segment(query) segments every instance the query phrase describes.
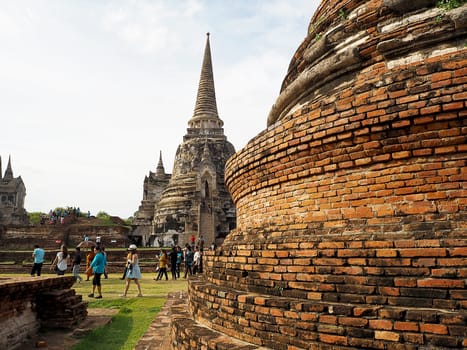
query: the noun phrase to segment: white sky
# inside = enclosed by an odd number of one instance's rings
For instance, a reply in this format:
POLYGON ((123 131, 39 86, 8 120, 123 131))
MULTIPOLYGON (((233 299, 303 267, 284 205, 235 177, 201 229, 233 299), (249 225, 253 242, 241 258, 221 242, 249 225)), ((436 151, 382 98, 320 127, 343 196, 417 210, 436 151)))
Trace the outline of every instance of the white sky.
POLYGON ((308 24, 320 0, 88 0, 0 0, 0 152, 3 174, 11 154, 14 177, 21 176, 27 189, 25 210, 46 212, 58 206, 76 206, 95 215, 99 210, 125 218, 134 215, 142 199, 144 176, 155 170, 161 150, 166 172, 171 173, 176 150, 186 132, 187 123, 193 114, 207 32, 211 33, 210 40, 218 110, 228 139, 239 151, 251 139, 266 127, 267 115, 276 98, 293 54, 306 35, 308 24))

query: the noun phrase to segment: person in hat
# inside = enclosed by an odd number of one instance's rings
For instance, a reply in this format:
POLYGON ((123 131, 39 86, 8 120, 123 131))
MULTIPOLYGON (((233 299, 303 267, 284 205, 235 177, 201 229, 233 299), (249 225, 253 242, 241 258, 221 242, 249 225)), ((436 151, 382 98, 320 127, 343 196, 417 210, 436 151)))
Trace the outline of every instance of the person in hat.
POLYGON ((142 277, 141 271, 139 265, 138 255, 137 252, 137 248, 135 244, 131 244, 128 249, 130 253, 130 258, 128 263, 126 277, 126 281, 124 293, 121 297, 126 297, 130 284, 131 280, 133 280, 137 286, 138 292, 137 297, 142 297, 141 287, 139 281, 142 277))

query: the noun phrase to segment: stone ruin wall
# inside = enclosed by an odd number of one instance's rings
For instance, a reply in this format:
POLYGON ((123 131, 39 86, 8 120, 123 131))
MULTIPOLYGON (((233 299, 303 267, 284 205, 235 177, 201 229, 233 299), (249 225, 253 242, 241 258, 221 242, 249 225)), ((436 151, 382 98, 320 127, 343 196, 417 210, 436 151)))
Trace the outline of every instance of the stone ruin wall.
MULTIPOLYGON (((83 239, 84 235, 87 234, 90 240, 95 241, 96 236, 100 236, 102 244, 106 247, 117 247, 122 248, 128 246, 128 238, 129 228, 125 226, 114 226, 108 227, 104 226, 80 225, 50 225, 46 225, 7 227, 0 229, 0 249, 11 250, 33 250, 35 244, 39 244, 42 248, 51 249, 58 249, 63 241, 66 243, 69 250, 73 251, 75 246, 79 244, 83 239)), ((0 261, 3 261, 2 257, 0 257, 0 261)))
POLYGON ((86 318, 87 314, 87 302, 82 302, 82 295, 76 295, 74 290, 70 289, 74 282, 74 277, 69 277, 35 278, 0 278, 0 349, 10 350, 20 347, 23 342, 35 335, 42 328, 71 328, 86 318))
POLYGON ((202 279, 189 280, 189 314, 172 322, 172 347, 179 349, 216 349, 214 339, 249 342, 231 349, 271 348, 276 349, 442 349, 467 347, 467 225, 466 214, 467 192, 466 142, 467 128, 467 4, 450 11, 435 7, 435 1, 323 1, 310 24, 308 37, 295 53, 280 95, 271 111, 266 129, 229 160, 226 166, 226 183, 237 207, 237 227, 216 251, 205 255, 206 272, 202 279), (206 332, 190 344, 190 334, 201 328, 206 332))

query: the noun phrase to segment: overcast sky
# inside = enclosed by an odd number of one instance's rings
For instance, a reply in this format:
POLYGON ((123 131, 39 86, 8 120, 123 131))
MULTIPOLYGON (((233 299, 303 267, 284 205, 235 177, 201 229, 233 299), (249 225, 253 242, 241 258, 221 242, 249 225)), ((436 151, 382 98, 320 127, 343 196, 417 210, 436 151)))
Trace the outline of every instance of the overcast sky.
POLYGON ((0 152, 3 174, 11 154, 14 177, 22 176, 27 192, 25 203, 26 210, 47 212, 57 206, 75 206, 96 215, 99 210, 125 218, 133 215, 142 201, 144 176, 155 170, 161 150, 166 172, 171 173, 176 150, 186 132, 188 119, 193 115, 207 31, 211 33, 210 40, 218 110, 228 139, 239 151, 251 139, 266 127, 267 115, 279 92, 280 86, 294 52, 306 36, 308 24, 320 0, 103 0, 99 1, 87 0, 0 0, 0 152))

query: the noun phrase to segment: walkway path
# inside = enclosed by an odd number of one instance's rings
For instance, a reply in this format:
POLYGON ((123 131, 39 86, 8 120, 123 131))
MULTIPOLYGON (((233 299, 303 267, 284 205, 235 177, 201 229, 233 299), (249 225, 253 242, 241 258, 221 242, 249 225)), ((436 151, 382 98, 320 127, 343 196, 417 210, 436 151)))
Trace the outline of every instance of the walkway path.
POLYGON ((169 293, 167 300, 161 310, 153 321, 146 332, 141 338, 133 350, 156 350, 169 349, 171 314, 171 307, 177 304, 185 303, 188 296, 186 292, 179 291, 181 292, 175 292, 169 293))

